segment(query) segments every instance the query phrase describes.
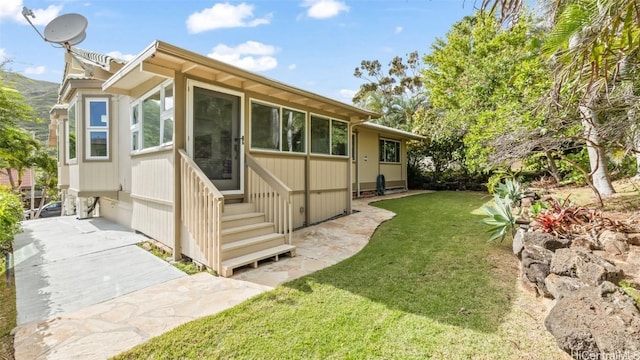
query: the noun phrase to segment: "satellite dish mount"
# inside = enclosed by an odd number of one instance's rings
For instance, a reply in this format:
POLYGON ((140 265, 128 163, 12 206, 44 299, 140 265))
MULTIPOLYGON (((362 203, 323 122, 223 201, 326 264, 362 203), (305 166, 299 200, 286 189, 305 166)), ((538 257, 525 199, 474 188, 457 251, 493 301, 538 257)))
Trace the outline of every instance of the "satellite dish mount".
POLYGON ((43 40, 50 43, 59 45, 67 50, 67 51, 82 67, 90 76, 93 76, 93 69, 78 58, 72 51, 72 47, 82 42, 86 37, 86 29, 88 25, 87 19, 82 15, 75 13, 65 14, 57 17, 47 24, 44 30, 44 35, 35 27, 30 18, 35 18, 33 11, 23 6, 22 13, 23 16, 29 23, 43 40))

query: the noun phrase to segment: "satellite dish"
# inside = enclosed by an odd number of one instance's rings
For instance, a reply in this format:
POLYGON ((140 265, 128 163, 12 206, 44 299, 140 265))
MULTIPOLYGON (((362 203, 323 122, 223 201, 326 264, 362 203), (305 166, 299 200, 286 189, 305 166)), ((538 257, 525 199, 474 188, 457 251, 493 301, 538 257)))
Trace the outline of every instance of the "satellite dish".
POLYGON ((46 41, 61 44, 67 43, 70 45, 76 45, 85 39, 86 35, 85 31, 87 27, 88 23, 87 19, 82 15, 74 13, 62 15, 52 20, 44 29, 44 37, 46 41))

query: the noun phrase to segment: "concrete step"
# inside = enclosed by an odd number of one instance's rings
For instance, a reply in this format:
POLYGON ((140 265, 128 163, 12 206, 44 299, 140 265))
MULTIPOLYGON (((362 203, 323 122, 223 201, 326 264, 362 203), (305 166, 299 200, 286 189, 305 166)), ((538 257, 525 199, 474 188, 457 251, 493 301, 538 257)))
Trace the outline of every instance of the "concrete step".
POLYGON ((250 264, 256 269, 258 265, 258 261, 273 257, 274 257, 277 262, 279 259, 279 255, 290 252, 291 256, 295 256, 295 246, 285 244, 249 254, 229 259, 222 262, 222 272, 221 276, 228 277, 233 275, 233 269, 250 264))
POLYGON ((273 223, 267 222, 260 222, 253 224, 245 225, 221 230, 222 244, 230 243, 236 241, 269 234, 275 232, 275 228, 273 223))
POLYGON ((255 209, 254 204, 250 203, 235 203, 231 204, 225 204, 224 207, 223 215, 234 215, 248 213, 255 212, 255 209))
POLYGON ((242 256, 268 249, 276 247, 285 243, 284 234, 272 233, 265 235, 250 238, 236 241, 222 245, 222 260, 225 260, 242 256))
POLYGON ((222 229, 228 229, 241 226, 254 224, 264 222, 264 213, 250 212, 251 213, 246 213, 230 215, 223 214, 221 218, 222 229))

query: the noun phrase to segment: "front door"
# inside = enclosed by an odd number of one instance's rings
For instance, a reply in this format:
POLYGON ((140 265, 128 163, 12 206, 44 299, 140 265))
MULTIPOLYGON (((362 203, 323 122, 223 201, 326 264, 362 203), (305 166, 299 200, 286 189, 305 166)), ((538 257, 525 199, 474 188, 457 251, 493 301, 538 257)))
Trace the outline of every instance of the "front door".
POLYGON ((241 134, 241 96, 227 93, 201 83, 194 83, 189 86, 190 95, 191 117, 192 123, 189 136, 189 150, 194 161, 220 191, 227 194, 236 194, 242 192, 242 171, 243 143, 244 139, 241 134))

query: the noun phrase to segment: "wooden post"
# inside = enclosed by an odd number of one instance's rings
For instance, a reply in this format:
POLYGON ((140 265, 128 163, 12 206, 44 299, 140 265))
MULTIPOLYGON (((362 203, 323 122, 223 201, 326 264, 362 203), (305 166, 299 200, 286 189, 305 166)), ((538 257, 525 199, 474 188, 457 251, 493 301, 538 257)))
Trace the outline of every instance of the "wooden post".
POLYGON ((187 98, 185 75, 179 72, 175 72, 174 79, 174 125, 173 142, 174 174, 174 192, 173 196, 174 234, 173 259, 177 261, 181 259, 182 255, 182 246, 181 242, 182 234, 182 222, 181 218, 182 212, 182 198, 181 194, 182 182, 181 165, 180 167, 181 156, 178 149, 185 149, 186 137, 186 120, 187 98))

